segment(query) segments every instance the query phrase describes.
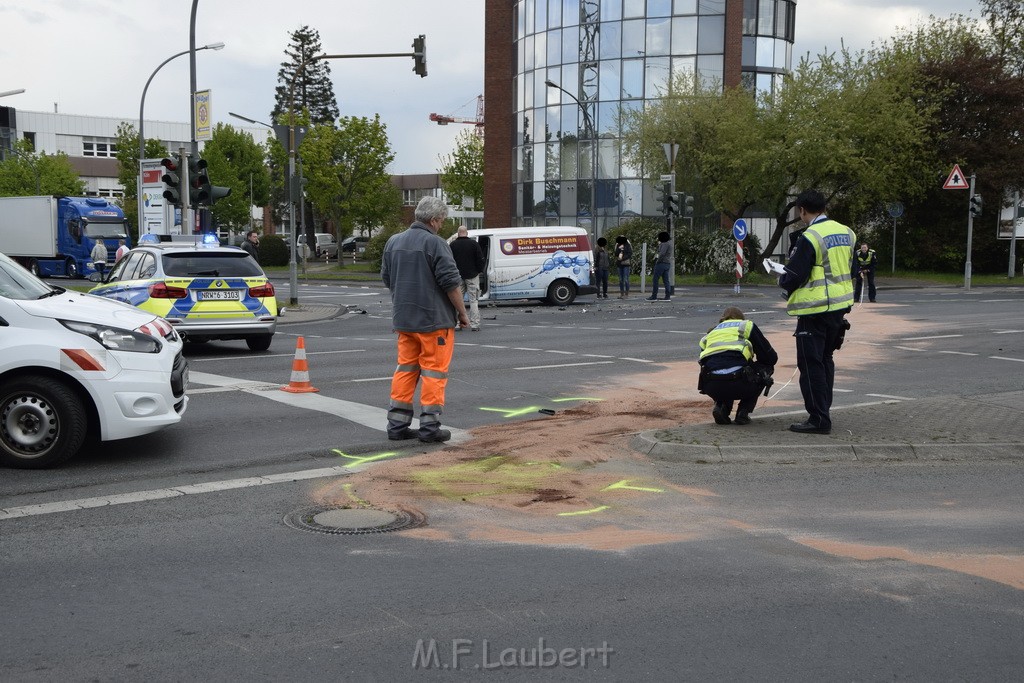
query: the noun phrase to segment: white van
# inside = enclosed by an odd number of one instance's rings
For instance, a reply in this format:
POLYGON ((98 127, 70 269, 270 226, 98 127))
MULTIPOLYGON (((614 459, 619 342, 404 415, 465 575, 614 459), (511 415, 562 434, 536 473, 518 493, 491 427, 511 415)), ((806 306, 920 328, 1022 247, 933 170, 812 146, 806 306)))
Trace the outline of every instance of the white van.
POLYGON ((0 254, 0 465, 32 469, 56 465, 77 453, 89 436, 97 442, 145 435, 179 422, 187 406, 188 365, 182 355, 182 341, 168 321, 127 304, 47 285, 5 255, 0 254))
POLYGON ((549 226, 545 227, 530 227, 479 229, 468 230, 468 236, 478 241, 485 257, 485 271, 480 277, 480 301, 524 299, 541 299, 557 305, 569 305, 579 295, 596 294, 597 289, 591 282, 593 252, 585 229, 569 226, 549 226))

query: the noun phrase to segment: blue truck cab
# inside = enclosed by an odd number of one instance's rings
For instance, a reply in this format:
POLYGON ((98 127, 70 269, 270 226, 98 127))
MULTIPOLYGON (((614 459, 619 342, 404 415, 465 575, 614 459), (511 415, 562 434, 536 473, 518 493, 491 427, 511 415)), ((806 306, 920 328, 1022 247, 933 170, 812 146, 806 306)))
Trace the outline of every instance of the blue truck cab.
POLYGON ((86 276, 95 271, 91 256, 96 241, 102 241, 107 249, 107 264, 104 270, 108 270, 114 264, 120 239, 124 239, 127 246, 131 247, 128 225, 122 210, 117 206, 100 197, 59 197, 58 204, 57 246, 59 253, 65 258, 54 265, 63 265, 63 272, 54 272, 53 275, 62 274, 71 277, 86 276))

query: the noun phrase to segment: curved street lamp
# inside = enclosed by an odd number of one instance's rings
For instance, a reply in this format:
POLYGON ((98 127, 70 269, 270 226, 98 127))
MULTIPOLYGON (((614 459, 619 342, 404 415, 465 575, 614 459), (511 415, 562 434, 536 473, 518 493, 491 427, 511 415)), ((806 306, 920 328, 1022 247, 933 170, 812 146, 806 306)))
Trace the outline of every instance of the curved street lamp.
POLYGON ((587 109, 576 96, 553 81, 549 79, 544 82, 547 87, 559 90, 569 96, 579 107, 583 117, 583 126, 582 137, 589 140, 591 145, 591 168, 590 209, 593 234, 594 238, 599 236, 598 232, 597 209, 596 203, 597 161, 598 145, 592 120, 587 109))
MULTIPOLYGON (((144 212, 144 204, 142 192, 143 181, 142 170, 142 162, 145 157, 144 112, 145 100, 149 85, 158 72, 168 63, 174 59, 190 53, 190 49, 176 53, 164 60, 152 73, 147 80, 143 90, 140 102, 139 124, 138 128, 139 134, 138 181, 137 190, 138 210, 137 227, 141 233, 141 224, 144 212)), ((224 42, 216 42, 195 49, 197 50, 219 50, 225 47, 224 42)))
POLYGON ((26 89, 17 89, 5 91, 0 92, 0 97, 8 96, 13 95, 24 93, 26 89))

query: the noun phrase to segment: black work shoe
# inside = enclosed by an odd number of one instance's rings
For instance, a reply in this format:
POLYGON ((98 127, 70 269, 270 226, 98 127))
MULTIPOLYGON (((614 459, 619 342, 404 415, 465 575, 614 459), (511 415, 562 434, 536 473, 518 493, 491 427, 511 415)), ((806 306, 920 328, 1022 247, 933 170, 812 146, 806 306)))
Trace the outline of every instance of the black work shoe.
POLYGON ((750 424, 751 420, 748 413, 743 411, 738 411, 733 421, 737 425, 745 425, 750 424))
POLYGON ((647 297, 646 300, 651 301, 655 301, 659 298, 656 296, 649 296, 651 297, 647 297))
POLYGON ((712 414, 716 423, 720 425, 728 425, 732 422, 723 405, 716 403, 713 409, 712 414))
POLYGON ((829 434, 832 428, 828 427, 822 427, 808 421, 800 423, 794 423, 789 426, 789 430, 797 433, 816 434, 829 434))
POLYGON ((408 440, 416 438, 418 435, 416 431, 407 427, 398 432, 388 432, 388 439, 394 441, 408 440))
POLYGON ((441 429, 428 434, 419 434, 418 437, 420 441, 426 443, 443 442, 448 441, 451 437, 451 432, 448 430, 441 429))

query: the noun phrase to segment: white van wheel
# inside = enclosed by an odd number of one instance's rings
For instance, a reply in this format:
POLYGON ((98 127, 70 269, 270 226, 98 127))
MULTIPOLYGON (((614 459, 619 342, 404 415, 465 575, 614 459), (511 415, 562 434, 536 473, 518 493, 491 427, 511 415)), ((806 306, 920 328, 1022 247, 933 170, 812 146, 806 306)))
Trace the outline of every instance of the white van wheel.
POLYGON ((563 306, 571 304, 575 299, 577 292, 576 284, 569 280, 561 279, 555 281, 549 286, 547 296, 548 300, 551 304, 563 306))
POLYGON ((29 375, 9 381, 0 398, 0 465, 19 468, 34 469, 53 466, 69 458, 79 450, 86 436, 87 414, 83 403, 68 386, 61 381, 44 376, 29 375))

